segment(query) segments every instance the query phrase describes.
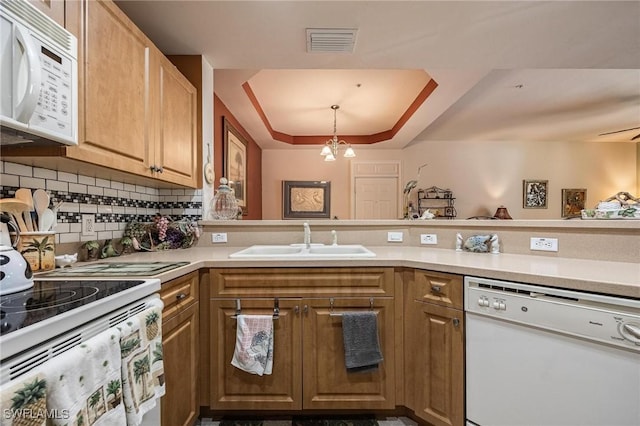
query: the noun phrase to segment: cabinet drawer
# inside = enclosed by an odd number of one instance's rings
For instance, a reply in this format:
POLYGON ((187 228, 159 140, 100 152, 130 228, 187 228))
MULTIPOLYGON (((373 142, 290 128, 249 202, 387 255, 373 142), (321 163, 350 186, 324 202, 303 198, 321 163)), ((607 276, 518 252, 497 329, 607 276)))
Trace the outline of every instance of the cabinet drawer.
POLYGON ((262 296, 269 297, 276 296, 280 297, 291 296, 301 297, 310 296, 357 296, 361 295, 372 296, 393 296, 394 288, 394 277, 393 268, 365 267, 363 268, 252 268, 212 269, 210 274, 211 280, 211 297, 249 297, 262 296))
POLYGON ((198 299, 197 289, 198 277, 198 272, 194 272, 163 284, 160 292, 160 296, 164 304, 163 315, 163 320, 165 322, 183 309, 189 306, 198 299))
POLYGON ((428 271, 416 270, 414 284, 412 291, 414 300, 431 303, 451 308, 463 309, 463 277, 458 275, 428 271))

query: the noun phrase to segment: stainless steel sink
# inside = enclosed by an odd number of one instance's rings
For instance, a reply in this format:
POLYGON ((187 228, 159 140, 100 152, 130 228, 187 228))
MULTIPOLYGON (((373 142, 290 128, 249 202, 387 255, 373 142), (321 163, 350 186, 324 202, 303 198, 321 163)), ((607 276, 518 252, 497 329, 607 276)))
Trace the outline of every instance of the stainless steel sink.
POLYGON ((296 244, 294 245, 255 245, 229 255, 230 258, 243 258, 247 259, 254 258, 302 258, 306 259, 311 258, 367 258, 376 257, 376 254, 361 245, 312 245, 308 248, 303 245, 296 244))

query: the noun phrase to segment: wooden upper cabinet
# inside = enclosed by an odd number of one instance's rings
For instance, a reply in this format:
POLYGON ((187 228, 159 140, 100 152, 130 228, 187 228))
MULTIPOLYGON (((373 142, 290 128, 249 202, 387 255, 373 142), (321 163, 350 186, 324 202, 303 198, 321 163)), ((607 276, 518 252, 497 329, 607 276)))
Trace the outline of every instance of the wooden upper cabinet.
POLYGON ((152 134, 147 123, 151 116, 148 94, 149 88, 149 57, 150 43, 144 35, 115 4, 109 1, 89 1, 75 4, 80 8, 85 8, 86 12, 81 14, 79 30, 83 48, 79 48, 79 73, 80 77, 79 108, 80 144, 67 150, 68 157, 138 174, 150 175, 152 134))
POLYGON ((196 89, 161 52, 156 52, 159 64, 156 70, 158 81, 157 87, 158 107, 158 113, 155 127, 156 139, 154 155, 154 163, 160 170, 161 178, 174 183, 194 186, 198 184, 197 163, 198 138, 197 133, 197 112, 198 94, 196 89))
POLYGON ((65 25, 65 0, 28 0, 30 4, 34 6, 51 18, 59 24, 64 27, 65 25))
POLYGON ((17 162, 25 161, 29 164, 75 172, 82 169, 77 162, 89 170, 92 165, 101 166, 100 177, 111 177, 111 170, 121 171, 126 179, 133 175, 143 177, 146 185, 148 178, 198 189, 201 184, 199 139, 197 132, 199 98, 197 90, 128 17, 110 0, 77 0, 64 2, 63 9, 66 28, 78 38, 78 75, 79 79, 78 102, 78 146, 28 147, 2 147, 2 155, 13 158, 17 162), (70 159, 59 162, 49 161, 52 157, 70 159))

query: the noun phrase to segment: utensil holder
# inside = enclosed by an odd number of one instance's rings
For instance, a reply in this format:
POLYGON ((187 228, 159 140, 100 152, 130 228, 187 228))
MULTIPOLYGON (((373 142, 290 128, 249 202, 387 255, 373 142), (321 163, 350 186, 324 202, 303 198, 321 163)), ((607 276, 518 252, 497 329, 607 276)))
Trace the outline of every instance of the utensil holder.
POLYGON ((17 249, 27 261, 30 265, 33 272, 38 272, 52 270, 55 268, 55 231, 47 232, 21 232, 18 244, 17 249))

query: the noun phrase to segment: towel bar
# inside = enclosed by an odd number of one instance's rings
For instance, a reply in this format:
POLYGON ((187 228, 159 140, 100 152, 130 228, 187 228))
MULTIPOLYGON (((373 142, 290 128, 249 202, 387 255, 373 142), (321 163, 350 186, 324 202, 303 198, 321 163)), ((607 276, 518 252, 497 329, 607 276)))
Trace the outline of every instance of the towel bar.
MULTIPOLYGON (((343 314, 340 312, 334 312, 334 298, 329 298, 330 304, 330 311, 329 316, 332 317, 341 317, 343 314)), ((369 301, 369 305, 370 303, 369 310, 373 312, 374 306, 374 298, 370 296, 369 301)))
MULTIPOLYGON (((276 296, 276 298, 274 298, 273 319, 275 320, 279 319, 279 314, 280 310, 279 305, 279 300, 276 296)), ((236 299, 236 313, 229 318, 236 319, 242 312, 241 301, 240 299, 236 299)))

